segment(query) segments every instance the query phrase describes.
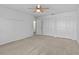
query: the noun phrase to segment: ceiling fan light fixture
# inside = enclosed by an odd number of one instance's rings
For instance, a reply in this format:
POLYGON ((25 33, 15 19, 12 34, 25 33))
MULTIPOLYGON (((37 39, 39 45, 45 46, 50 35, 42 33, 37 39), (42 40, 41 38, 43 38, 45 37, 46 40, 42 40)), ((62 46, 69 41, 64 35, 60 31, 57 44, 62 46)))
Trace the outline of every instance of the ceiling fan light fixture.
POLYGON ((38 5, 37 4, 37 8, 40 8, 42 6, 38 5))
POLYGON ((36 9, 36 12, 40 13, 41 12, 40 9, 36 9))
POLYGON ((43 12, 47 11, 48 8, 44 8, 40 5, 39 4, 34 8, 29 8, 33 10, 33 12, 38 13, 45 13, 43 12))

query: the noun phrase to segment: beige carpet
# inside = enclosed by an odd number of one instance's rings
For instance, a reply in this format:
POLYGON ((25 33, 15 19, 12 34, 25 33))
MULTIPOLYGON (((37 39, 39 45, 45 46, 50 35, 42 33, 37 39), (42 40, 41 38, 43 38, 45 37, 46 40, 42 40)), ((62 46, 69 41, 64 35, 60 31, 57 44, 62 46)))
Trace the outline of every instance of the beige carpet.
POLYGON ((58 38, 50 36, 44 36, 39 35, 35 36, 21 40, 13 42, 3 45, 0 46, 0 55, 74 55, 79 54, 79 47, 78 43, 74 40, 63 38, 58 38))

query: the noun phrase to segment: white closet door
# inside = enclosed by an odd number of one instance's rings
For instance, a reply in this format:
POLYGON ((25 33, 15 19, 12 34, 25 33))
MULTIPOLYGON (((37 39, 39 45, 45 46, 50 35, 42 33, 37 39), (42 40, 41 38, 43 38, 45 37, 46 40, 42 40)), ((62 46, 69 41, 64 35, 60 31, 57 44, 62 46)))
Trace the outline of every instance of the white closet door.
POLYGON ((68 13, 57 14, 59 15, 54 15, 46 16, 41 18, 43 21, 43 34, 45 35, 49 35, 59 37, 67 38, 74 39, 74 40, 78 38, 76 37, 77 35, 76 30, 77 16, 75 12, 66 12, 68 13))
POLYGON ((56 36, 61 37, 73 39, 76 39, 76 16, 75 15, 71 16, 73 15, 70 15, 66 16, 61 17, 63 16, 61 16, 60 15, 56 21, 56 36))
POLYGON ((43 33, 44 35, 48 35, 55 36, 55 23, 56 25, 55 21, 55 17, 52 17, 50 16, 43 19, 43 33))
POLYGON ((56 17, 56 36, 59 37, 57 36, 62 37, 67 33, 65 33, 66 31, 66 23, 64 19, 63 20, 62 16, 58 16, 60 17, 56 17))

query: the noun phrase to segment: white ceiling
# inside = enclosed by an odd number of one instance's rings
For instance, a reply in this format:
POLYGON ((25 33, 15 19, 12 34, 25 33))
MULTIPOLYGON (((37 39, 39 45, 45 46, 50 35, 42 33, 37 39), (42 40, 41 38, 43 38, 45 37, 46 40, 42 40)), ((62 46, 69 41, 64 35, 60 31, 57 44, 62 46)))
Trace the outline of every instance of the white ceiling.
POLYGON ((40 16, 52 14, 54 15, 55 14, 61 13, 65 12, 74 11, 78 9, 78 4, 42 4, 42 7, 45 7, 50 9, 48 10, 44 13, 38 14, 40 13, 35 13, 30 9, 28 8, 35 8, 36 4, 2 4, 4 5, 0 5, 1 6, 14 10, 18 11, 29 14, 36 16, 40 16))

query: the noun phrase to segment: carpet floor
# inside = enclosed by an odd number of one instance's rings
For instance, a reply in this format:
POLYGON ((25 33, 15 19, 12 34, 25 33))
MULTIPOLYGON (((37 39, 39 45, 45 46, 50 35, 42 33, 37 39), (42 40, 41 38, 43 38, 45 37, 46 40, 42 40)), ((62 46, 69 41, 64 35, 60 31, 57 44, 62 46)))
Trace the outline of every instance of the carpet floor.
POLYGON ((39 35, 35 35, 37 36, 34 36, 20 40, 17 40, 17 41, 6 44, 0 46, 0 55, 79 55, 79 44, 75 41, 77 40, 66 39, 68 38, 62 38, 50 36, 39 35))

